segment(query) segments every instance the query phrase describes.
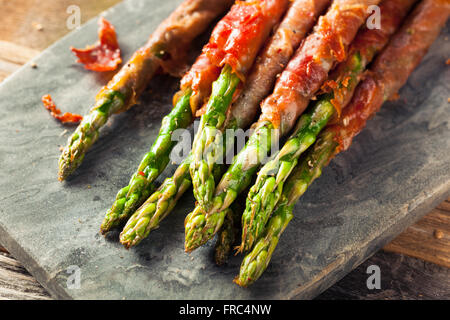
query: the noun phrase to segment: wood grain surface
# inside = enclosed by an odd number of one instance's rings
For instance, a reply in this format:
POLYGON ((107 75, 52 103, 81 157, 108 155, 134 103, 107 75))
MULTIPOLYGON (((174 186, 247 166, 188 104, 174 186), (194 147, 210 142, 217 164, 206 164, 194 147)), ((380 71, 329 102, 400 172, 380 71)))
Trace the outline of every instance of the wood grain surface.
MULTIPOLYGON (((369 299, 437 298, 448 299, 450 286, 448 282, 450 263, 450 197, 429 214, 408 229, 385 247, 386 252, 378 253, 331 288, 321 295, 318 299, 354 299, 358 298, 369 299), (382 265, 387 278, 395 279, 396 283, 380 293, 367 292, 366 288, 361 282, 363 269, 370 264, 382 265), (421 259, 427 262, 404 256, 405 255, 421 259), (411 275, 417 278, 411 282, 411 275), (433 263, 444 267, 434 267, 433 263), (391 268, 393 262, 397 266, 391 268)), ((79 5, 81 12, 81 19, 83 23, 120 0, 105 0, 95 1, 81 0, 77 1, 71 0, 49 1, 27 0, 16 1, 0 0, 0 9, 3 21, 0 25, 0 81, 32 59, 52 43, 70 31, 66 26, 68 14, 66 10, 69 5, 79 5)), ((49 294, 33 278, 0 244, 0 299, 50 299, 49 294)))
POLYGON ((388 251, 404 254, 437 264, 445 267, 450 268, 450 197, 426 216, 415 224, 410 227, 393 241, 387 245, 384 249, 388 251))

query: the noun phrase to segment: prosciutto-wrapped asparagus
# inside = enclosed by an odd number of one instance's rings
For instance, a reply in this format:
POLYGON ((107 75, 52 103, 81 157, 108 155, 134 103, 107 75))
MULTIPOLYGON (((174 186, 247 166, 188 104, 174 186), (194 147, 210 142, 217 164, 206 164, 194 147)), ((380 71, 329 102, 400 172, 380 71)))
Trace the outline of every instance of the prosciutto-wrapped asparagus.
MULTIPOLYGON (((248 127, 253 121, 259 109, 259 104, 257 100, 244 98, 268 94, 271 89, 277 75, 292 55, 321 12, 325 9, 330 1, 320 0, 315 1, 307 0, 294 0, 274 34, 258 57, 246 82, 236 101, 228 111, 224 127, 228 129, 248 127)), ((191 180, 188 170, 192 156, 189 156, 177 169, 172 177, 166 179, 160 188, 151 195, 146 201, 131 217, 121 233, 120 239, 124 246, 129 247, 137 244, 159 225, 176 204, 179 198, 191 184, 191 180)), ((215 177, 221 171, 223 165, 215 164, 213 172, 215 177)), ((222 252, 225 250, 217 250, 222 252)))
POLYGON ((349 105, 343 111, 338 123, 329 126, 322 132, 313 147, 294 170, 287 181, 282 193, 282 198, 265 228, 263 237, 257 241, 251 252, 244 259, 242 263, 239 276, 235 278, 236 283, 242 286, 248 286, 259 278, 267 267, 281 235, 292 218, 294 205, 313 181, 321 175, 322 168, 339 152, 347 149, 356 135, 365 127, 366 121, 376 113, 384 102, 398 92, 438 35, 440 30, 445 24, 450 14, 450 3, 445 0, 425 0, 420 3, 401 28, 394 36, 381 54, 375 61, 365 79, 359 84, 349 105))
MULTIPOLYGON (((136 209, 148 198, 152 191, 152 183, 167 165, 170 153, 176 143, 171 138, 171 133, 178 128, 185 128, 190 124, 196 113, 198 108, 211 92, 211 83, 217 79, 212 85, 212 93, 207 105, 207 112, 203 117, 201 123, 206 124, 212 121, 221 126, 225 120, 219 116, 220 111, 228 108, 241 77, 245 77, 257 54, 272 29, 286 9, 289 1, 285 0, 263 0, 259 1, 240 1, 236 3, 214 29, 209 42, 203 49, 202 53, 193 67, 181 81, 181 91, 175 96, 176 105, 170 114, 163 120, 163 124, 159 134, 150 151, 144 157, 136 173, 132 176, 129 185, 120 190, 113 205, 106 215, 101 227, 103 233, 125 222, 136 209)), ((200 125, 199 132, 204 131, 200 125)))
POLYGON ((123 112, 136 104, 138 98, 156 72, 162 67, 164 71, 178 75, 182 69, 184 58, 183 54, 193 39, 207 29, 211 22, 231 6, 234 0, 217 0, 213 2, 208 0, 185 0, 157 29, 150 37, 146 44, 136 52, 107 85, 103 87, 97 95, 95 104, 68 140, 68 144, 63 151, 59 160, 59 168, 58 179, 62 181, 75 171, 82 162, 87 151, 95 142, 98 138, 100 129, 112 114, 123 112))
POLYGON ((300 117, 293 133, 273 159, 263 166, 258 174, 256 182, 250 189, 247 200, 246 209, 242 216, 243 229, 242 234, 242 241, 239 251, 246 251, 252 248, 254 243, 260 236, 269 217, 280 197, 284 183, 295 166, 301 154, 314 143, 318 134, 335 114, 339 114, 349 101, 367 66, 373 58, 388 42, 390 37, 400 25, 402 20, 407 14, 416 0, 384 0, 380 6, 381 23, 379 29, 375 28, 371 29, 365 28, 359 31, 350 47, 347 59, 338 65, 325 84, 324 90, 330 91, 318 98, 309 111, 300 117))
POLYGON ((318 25, 314 28, 314 32, 307 37, 276 83, 274 91, 262 104, 262 114, 254 127, 254 131, 246 145, 236 157, 216 188, 214 197, 207 207, 211 208, 207 211, 198 206, 186 219, 185 226, 185 250, 189 252, 208 241, 220 228, 223 220, 224 212, 249 183, 263 159, 262 155, 266 155, 270 149, 272 143, 291 129, 299 115, 304 111, 309 101, 316 93, 327 77, 328 73, 334 64, 345 59, 348 46, 369 14, 367 9, 371 5, 378 4, 379 0, 335 0, 326 14, 319 19, 318 25))
POLYGON ((273 28, 279 21, 289 4, 289 0, 262 0, 256 1, 238 2, 232 7, 228 15, 219 22, 212 34, 210 43, 206 46, 204 51, 214 64, 222 68, 222 77, 229 80, 225 82, 214 83, 213 92, 206 107, 206 112, 201 117, 199 128, 193 142, 192 151, 193 156, 190 166, 190 171, 193 183, 194 195, 201 205, 205 205, 212 196, 215 184, 213 175, 215 162, 223 157, 224 144, 217 146, 216 142, 222 140, 222 133, 227 111, 232 101, 233 95, 239 83, 245 79, 260 49, 273 28))
MULTIPOLYGON (((245 119, 254 119, 260 103, 270 92, 273 88, 277 75, 281 73, 305 36, 314 25, 318 16, 323 12, 330 2, 329 0, 293 0, 285 16, 261 54, 259 55, 250 75, 244 84, 242 92, 233 104, 235 107, 228 109, 228 112, 246 112, 245 119)), ((221 166, 215 162, 222 155, 222 151, 210 158, 201 153, 207 153, 207 147, 213 145, 210 149, 215 150, 221 147, 216 145, 220 139, 211 140, 205 143, 197 152, 199 160, 204 165, 198 164, 193 170, 193 176, 194 194, 200 205, 206 205, 211 202, 215 186, 211 172, 215 171, 214 166, 221 166), (207 158, 202 161, 201 156, 207 158), (201 170, 202 166, 206 170, 201 170)), ((243 117, 237 115, 228 119, 238 119, 243 117)))

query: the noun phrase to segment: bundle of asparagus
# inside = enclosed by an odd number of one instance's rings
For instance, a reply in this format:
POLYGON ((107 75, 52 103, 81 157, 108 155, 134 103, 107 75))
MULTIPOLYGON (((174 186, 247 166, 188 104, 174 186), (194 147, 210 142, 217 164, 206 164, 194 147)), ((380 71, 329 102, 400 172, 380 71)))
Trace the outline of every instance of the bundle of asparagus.
POLYGON ((252 250, 244 259, 242 263, 239 276, 235 278, 236 283, 242 286, 247 286, 259 278, 267 267, 281 235, 292 218, 294 205, 313 181, 321 175, 322 169, 336 154, 348 148, 354 138, 365 126, 368 119, 376 113, 384 102, 398 92, 438 35, 450 14, 450 4, 445 1, 424 0, 414 11, 375 61, 364 79, 358 86, 348 107, 344 109, 338 122, 327 127, 320 135, 313 147, 293 171, 286 183, 277 206, 270 219, 265 225, 262 235, 256 242, 252 250))
POLYGON ((281 135, 285 135, 293 126, 297 118, 305 109, 309 101, 320 88, 333 64, 344 59, 349 45, 368 15, 368 6, 378 4, 379 0, 335 0, 326 14, 320 18, 318 24, 304 42, 279 78, 272 94, 262 102, 262 113, 258 121, 254 125, 254 131, 246 145, 235 158, 217 186, 213 199, 207 204, 200 204, 187 216, 185 224, 185 250, 189 252, 207 242, 220 229, 226 210, 249 184, 259 165, 269 150, 274 141, 278 141, 281 135))
POLYGON ((239 251, 246 251, 252 248, 255 240, 259 238, 264 227, 269 217, 280 197, 283 189, 283 185, 292 170, 296 166, 299 156, 314 143, 318 134, 335 114, 340 112, 346 106, 353 95, 354 90, 361 78, 366 67, 377 53, 386 45, 390 37, 395 31, 416 0, 386 0, 380 4, 380 10, 383 21, 379 29, 372 29, 364 28, 358 32, 350 47, 347 59, 338 65, 329 77, 326 86, 331 88, 330 92, 322 95, 314 102, 309 111, 303 114, 299 119, 294 131, 279 152, 275 154, 273 159, 263 166, 258 174, 256 183, 250 189, 245 210, 242 217, 243 230, 242 235, 242 241, 239 251))
POLYGON ((199 132, 203 132, 204 126, 213 125, 219 127, 223 125, 225 118, 222 111, 228 108, 241 77, 245 77, 257 54, 273 27, 288 7, 288 0, 263 0, 258 2, 250 1, 242 1, 236 3, 214 29, 209 42, 203 49, 202 53, 194 65, 181 81, 181 91, 174 97, 177 102, 171 113, 164 119, 159 134, 150 151, 144 157, 136 173, 132 176, 129 185, 120 190, 113 205, 106 215, 100 229, 104 233, 126 221, 138 206, 142 204, 152 192, 152 183, 163 170, 169 161, 170 152, 176 143, 171 138, 171 133, 178 128, 186 128, 191 122, 203 100, 211 93, 208 103, 206 112, 202 117, 199 132), (211 92, 211 82, 215 80, 218 72, 219 76, 212 86, 211 92), (204 91, 200 95, 199 90, 204 91))
MULTIPOLYGON (((265 95, 270 91, 276 76, 282 69, 300 43, 303 37, 313 25, 315 19, 330 1, 319 0, 314 3, 308 0, 295 0, 291 5, 284 18, 258 58, 243 88, 236 101, 228 111, 224 125, 225 129, 245 128, 254 120, 259 108, 259 100, 253 97, 265 95), (287 34, 293 35, 290 37, 283 36, 287 34)), ((148 236, 149 232, 157 227, 162 219, 169 213, 179 198, 190 185, 191 181, 188 170, 192 159, 191 154, 177 169, 172 177, 165 180, 161 187, 131 216, 121 234, 120 240, 127 247, 138 244, 142 239, 148 236)), ((214 175, 221 174, 223 165, 214 164, 214 175)), ((222 237, 224 241, 232 242, 222 237)))

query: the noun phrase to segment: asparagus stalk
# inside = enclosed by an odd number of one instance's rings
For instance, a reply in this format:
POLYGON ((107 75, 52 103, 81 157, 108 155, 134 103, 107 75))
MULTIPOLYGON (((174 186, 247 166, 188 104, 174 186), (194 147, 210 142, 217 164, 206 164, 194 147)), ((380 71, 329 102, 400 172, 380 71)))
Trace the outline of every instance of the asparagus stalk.
POLYGON ((189 171, 189 166, 192 156, 190 154, 179 166, 172 177, 166 179, 163 183, 144 203, 130 218, 120 235, 120 241, 127 249, 140 243, 143 239, 147 237, 150 232, 158 227, 160 223, 172 210, 181 196, 191 185, 191 181, 189 171))
POLYGON ((272 215, 264 229, 262 237, 258 240, 249 254, 245 256, 241 265, 239 276, 235 278, 234 282, 241 286, 245 287, 251 284, 260 277, 267 267, 281 235, 293 217, 293 209, 296 202, 304 193, 310 184, 321 175, 322 169, 329 161, 332 157, 338 145, 334 138, 333 132, 324 131, 320 136, 313 148, 294 170, 294 171, 287 181, 276 209, 272 215))
POLYGON ((192 121, 192 113, 190 105, 190 99, 192 91, 189 89, 181 94, 175 106, 169 114, 163 118, 162 125, 158 135, 150 150, 144 157, 137 170, 132 177, 128 185, 120 190, 113 205, 107 212, 101 226, 101 232, 104 233, 124 223, 136 209, 140 205, 148 198, 152 191, 152 183, 166 167, 169 161, 170 152, 177 142, 172 140, 172 132, 177 129, 187 127, 192 121))
POLYGON ((199 128, 194 140, 192 149, 193 157, 190 167, 195 198, 202 206, 206 205, 211 197, 215 187, 215 183, 213 173, 216 166, 221 166, 215 163, 223 157, 226 148, 223 139, 222 130, 226 117, 226 112, 231 103, 236 88, 240 81, 239 77, 234 73, 228 64, 222 70, 220 77, 213 85, 212 93, 207 105, 207 111, 201 118, 199 128))
POLYGON ((98 138, 99 134, 99 130, 107 121, 110 116, 120 110, 124 107, 127 94, 117 90, 106 89, 101 91, 97 97, 95 106, 91 110, 88 115, 84 117, 82 121, 78 126, 76 130, 69 138, 67 146, 64 149, 59 160, 59 166, 58 179, 61 181, 65 180, 69 175, 73 173, 83 160, 86 152, 95 142, 98 138))

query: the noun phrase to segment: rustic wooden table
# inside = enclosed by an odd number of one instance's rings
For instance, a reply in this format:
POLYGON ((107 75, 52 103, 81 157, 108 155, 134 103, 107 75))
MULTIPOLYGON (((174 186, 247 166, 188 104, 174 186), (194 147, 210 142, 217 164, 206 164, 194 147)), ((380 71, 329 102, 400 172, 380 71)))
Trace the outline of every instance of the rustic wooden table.
MULTIPOLYGON (((425 217, 408 229, 379 252, 321 295, 317 299, 450 299, 450 197, 425 217), (369 290, 366 285, 367 269, 369 265, 378 265, 381 271, 381 290, 369 290)), ((66 23, 69 16, 67 9, 72 5, 79 6, 81 14, 81 23, 85 22, 107 8, 115 4, 121 0, 43 0, 0 0, 0 10, 2 14, 2 24, 0 24, 0 82, 55 41, 70 31, 66 23)), ((0 299, 52 299, 46 290, 0 245, 0 299)))

